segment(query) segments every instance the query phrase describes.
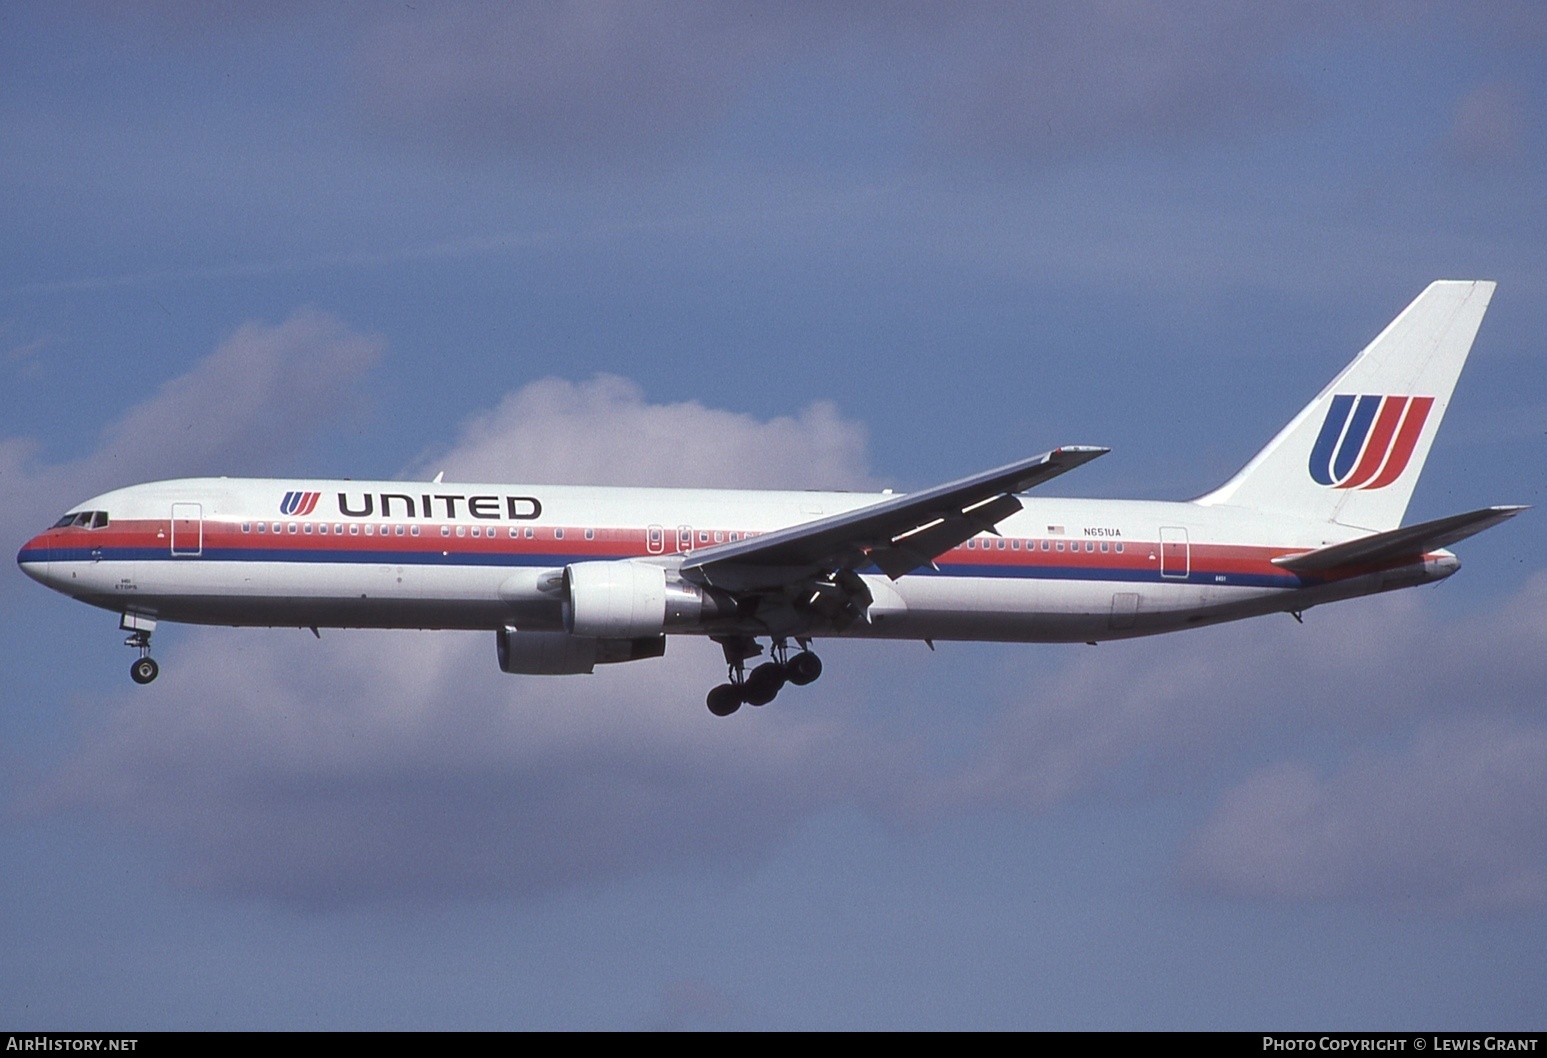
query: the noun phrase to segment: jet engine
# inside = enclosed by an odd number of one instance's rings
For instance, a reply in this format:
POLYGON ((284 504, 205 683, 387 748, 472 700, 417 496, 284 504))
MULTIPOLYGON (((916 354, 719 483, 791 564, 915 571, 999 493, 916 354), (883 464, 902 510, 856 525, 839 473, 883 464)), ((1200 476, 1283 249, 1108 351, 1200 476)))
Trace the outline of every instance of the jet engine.
POLYGON ((631 638, 600 638, 572 635, 566 632, 520 631, 510 625, 497 630, 497 654, 500 668, 506 673, 532 675, 590 674, 597 664, 609 664, 662 656, 665 651, 665 636, 660 635, 631 638))
POLYGON ((698 586, 681 580, 662 566, 628 560, 572 563, 564 573, 565 629, 577 636, 630 639, 660 634, 668 630, 690 630, 709 618, 734 610, 729 600, 718 600, 698 586))

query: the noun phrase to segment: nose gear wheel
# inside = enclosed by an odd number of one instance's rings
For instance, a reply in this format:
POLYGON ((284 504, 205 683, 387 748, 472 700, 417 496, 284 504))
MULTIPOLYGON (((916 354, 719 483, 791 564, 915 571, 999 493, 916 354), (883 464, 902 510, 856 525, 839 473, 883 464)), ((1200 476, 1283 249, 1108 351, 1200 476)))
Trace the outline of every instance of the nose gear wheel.
POLYGON ((130 671, 131 679, 136 683, 142 685, 148 684, 155 680, 159 673, 159 666, 150 655, 150 648, 151 631, 141 629, 133 631, 125 640, 125 645, 138 650, 140 656, 131 664, 130 671))

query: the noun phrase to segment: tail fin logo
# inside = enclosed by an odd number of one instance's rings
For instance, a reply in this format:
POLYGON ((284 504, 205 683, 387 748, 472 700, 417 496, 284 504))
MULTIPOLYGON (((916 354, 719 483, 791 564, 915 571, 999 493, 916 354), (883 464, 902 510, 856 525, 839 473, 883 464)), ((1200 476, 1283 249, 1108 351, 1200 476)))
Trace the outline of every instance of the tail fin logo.
POLYGON ((1309 459, 1309 474, 1319 484, 1341 489, 1381 489, 1395 482, 1408 465, 1435 398, 1397 396, 1336 394, 1309 459))
POLYGON ((280 506, 280 513, 289 516, 303 516, 311 514, 314 510, 320 497, 320 492, 314 491, 290 491, 285 494, 280 506))

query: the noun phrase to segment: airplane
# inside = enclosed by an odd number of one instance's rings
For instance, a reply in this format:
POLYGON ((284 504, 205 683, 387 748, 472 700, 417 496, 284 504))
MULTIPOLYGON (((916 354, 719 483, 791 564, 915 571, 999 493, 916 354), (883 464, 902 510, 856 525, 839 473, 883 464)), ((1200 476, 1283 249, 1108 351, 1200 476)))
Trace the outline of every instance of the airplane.
POLYGON ((1460 567, 1447 546, 1502 522, 1527 508, 1497 505, 1402 528, 1402 518, 1496 284, 1484 281, 1433 282, 1245 466, 1217 489, 1188 502, 1045 498, 1025 493, 1108 452, 1107 448, 1071 445, 909 494, 445 483, 199 478, 136 485, 89 499, 22 546, 17 560, 26 574, 57 591, 120 615, 136 683, 149 684, 159 673, 149 645, 158 621, 244 626, 493 630, 499 667, 512 675, 573 674, 664 655, 668 635, 706 635, 722 647, 728 679, 708 692, 707 707, 718 717, 771 702, 783 687, 816 681, 823 667, 811 644, 819 637, 1089 643, 1169 632, 1313 606, 1443 580, 1460 567))

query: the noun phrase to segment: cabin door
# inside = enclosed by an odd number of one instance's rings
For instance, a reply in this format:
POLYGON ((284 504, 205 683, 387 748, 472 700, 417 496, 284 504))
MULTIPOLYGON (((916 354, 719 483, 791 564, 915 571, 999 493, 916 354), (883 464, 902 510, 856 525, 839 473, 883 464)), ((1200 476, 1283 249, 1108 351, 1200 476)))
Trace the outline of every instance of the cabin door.
POLYGON ((171 510, 171 531, 170 548, 172 556, 199 556, 202 552, 202 506, 197 503, 173 503, 171 510))
POLYGON ((1161 537, 1161 574, 1163 578, 1186 579, 1190 571, 1190 550, 1187 530, 1183 527, 1162 527, 1160 531, 1161 537))

